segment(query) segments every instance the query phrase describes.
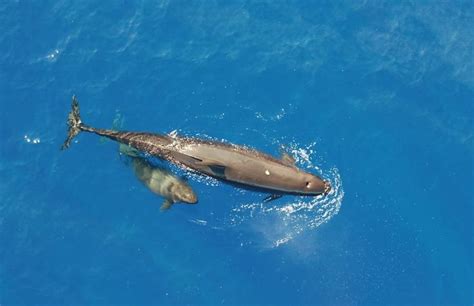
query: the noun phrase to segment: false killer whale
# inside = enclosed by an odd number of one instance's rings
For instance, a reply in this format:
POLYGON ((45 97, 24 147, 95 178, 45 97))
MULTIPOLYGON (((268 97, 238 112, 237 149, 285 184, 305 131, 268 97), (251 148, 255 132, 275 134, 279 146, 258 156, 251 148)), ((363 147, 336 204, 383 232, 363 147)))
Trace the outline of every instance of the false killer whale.
POLYGON ((265 200, 273 200, 285 194, 307 195, 312 196, 329 193, 331 189, 330 183, 317 176, 297 168, 293 158, 287 154, 283 154, 282 159, 277 159, 269 155, 248 147, 221 142, 189 137, 181 137, 174 134, 166 135, 143 132, 137 132, 119 131, 95 128, 84 124, 81 120, 78 101, 74 95, 72 101, 72 109, 68 117, 68 135, 61 149, 68 148, 73 138, 82 131, 97 134, 134 148, 138 150, 163 159, 189 170, 191 170, 251 189, 260 189, 272 195, 265 200))

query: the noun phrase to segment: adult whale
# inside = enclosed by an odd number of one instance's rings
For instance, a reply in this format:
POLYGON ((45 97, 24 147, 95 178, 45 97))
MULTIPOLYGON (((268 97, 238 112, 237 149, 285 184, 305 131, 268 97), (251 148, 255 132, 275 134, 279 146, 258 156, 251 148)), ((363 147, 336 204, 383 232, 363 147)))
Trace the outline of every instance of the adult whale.
POLYGON ((68 148, 73 138, 82 131, 93 133, 130 146, 138 150, 163 159, 188 169, 245 187, 261 189, 272 194, 266 200, 271 200, 279 197, 284 194, 310 195, 311 196, 330 193, 331 188, 330 183, 317 176, 303 171, 295 166, 294 161, 289 155, 284 154, 280 160, 269 155, 248 147, 220 142, 187 137, 180 137, 176 135, 165 135, 143 132, 133 132, 109 130, 94 128, 81 122, 78 100, 73 95, 72 102, 72 109, 68 117, 69 130, 67 138, 63 144, 62 149, 68 148))

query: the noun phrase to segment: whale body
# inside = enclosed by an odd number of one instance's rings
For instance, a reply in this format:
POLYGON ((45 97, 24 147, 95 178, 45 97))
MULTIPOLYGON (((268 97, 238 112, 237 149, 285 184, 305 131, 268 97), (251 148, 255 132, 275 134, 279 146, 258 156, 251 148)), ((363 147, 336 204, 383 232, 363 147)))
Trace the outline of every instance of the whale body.
POLYGON ((261 189, 273 195, 272 199, 284 194, 310 195, 311 196, 330 193, 331 188, 330 183, 313 174, 304 171, 296 167, 292 158, 287 154, 283 154, 282 158, 278 159, 249 147, 191 137, 181 137, 175 134, 167 135, 144 132, 119 131, 94 128, 82 123, 79 112, 78 100, 73 95, 72 108, 68 118, 69 129, 67 138, 61 149, 68 148, 73 138, 82 131, 97 134, 134 148, 138 150, 163 159, 182 167, 191 170, 244 187, 261 189))

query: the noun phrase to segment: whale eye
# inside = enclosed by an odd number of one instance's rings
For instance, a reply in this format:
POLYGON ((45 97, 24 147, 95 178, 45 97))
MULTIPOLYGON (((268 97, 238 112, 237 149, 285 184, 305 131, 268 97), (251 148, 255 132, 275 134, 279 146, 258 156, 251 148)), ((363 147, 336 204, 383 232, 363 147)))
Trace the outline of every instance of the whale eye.
POLYGON ((306 184, 306 188, 310 188, 311 186, 311 182, 307 181, 306 184))

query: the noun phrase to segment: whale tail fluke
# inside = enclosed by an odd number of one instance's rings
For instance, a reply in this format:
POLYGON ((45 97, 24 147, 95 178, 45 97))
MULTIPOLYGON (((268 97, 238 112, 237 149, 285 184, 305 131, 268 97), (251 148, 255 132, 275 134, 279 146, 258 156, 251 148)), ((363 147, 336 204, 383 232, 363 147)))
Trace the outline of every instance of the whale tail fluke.
POLYGON ((74 137, 80 133, 82 129, 83 125, 81 121, 79 109, 78 99, 74 96, 72 98, 72 107, 70 113, 69 113, 67 122, 68 124, 68 134, 66 139, 61 148, 61 150, 67 149, 70 145, 70 144, 74 137))

